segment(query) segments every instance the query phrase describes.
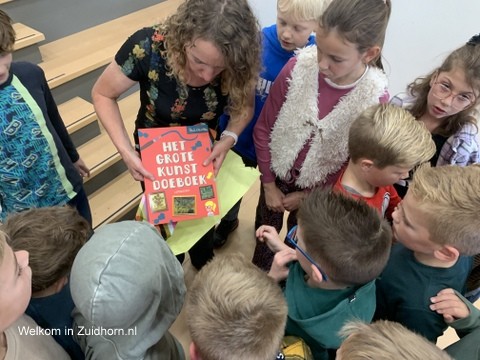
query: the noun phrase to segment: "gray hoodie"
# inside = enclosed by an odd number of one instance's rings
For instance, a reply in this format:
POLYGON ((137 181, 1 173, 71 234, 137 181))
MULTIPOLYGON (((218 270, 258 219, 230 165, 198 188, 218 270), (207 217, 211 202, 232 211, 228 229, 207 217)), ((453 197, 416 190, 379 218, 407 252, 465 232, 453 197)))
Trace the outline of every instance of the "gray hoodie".
POLYGON ((148 224, 132 221, 126 221, 102 226, 83 247, 78 254, 73 265, 70 279, 72 296, 76 307, 73 312, 74 322, 74 337, 85 353, 86 359, 113 360, 130 360, 137 359, 154 360, 185 359, 183 349, 176 339, 167 331, 181 310, 186 290, 181 266, 157 231, 148 224))

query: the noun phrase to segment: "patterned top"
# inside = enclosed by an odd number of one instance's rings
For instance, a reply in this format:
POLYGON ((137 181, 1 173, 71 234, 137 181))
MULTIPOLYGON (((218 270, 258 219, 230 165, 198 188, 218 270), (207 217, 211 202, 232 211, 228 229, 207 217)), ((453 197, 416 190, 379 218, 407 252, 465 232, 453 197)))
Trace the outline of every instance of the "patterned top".
POLYGON ((66 130, 47 84, 42 70, 38 66, 28 63, 12 63, 9 79, 0 86, 0 219, 4 219, 9 213, 17 212, 34 207, 41 207, 63 205, 75 196, 82 186, 82 179, 72 163, 78 160, 79 156, 66 130))
POLYGON ((134 33, 122 46, 116 55, 115 60, 124 74, 132 80, 139 82, 141 104, 136 120, 135 141, 138 145, 137 129, 141 128, 196 125, 200 122, 205 122, 211 129, 217 129, 218 119, 223 112, 228 100, 228 96, 222 95, 219 77, 206 86, 196 87, 191 87, 187 85, 186 90, 179 84, 174 76, 167 75, 168 70, 166 66, 166 55, 161 53, 165 51, 164 36, 156 25, 155 27, 144 28, 134 33))

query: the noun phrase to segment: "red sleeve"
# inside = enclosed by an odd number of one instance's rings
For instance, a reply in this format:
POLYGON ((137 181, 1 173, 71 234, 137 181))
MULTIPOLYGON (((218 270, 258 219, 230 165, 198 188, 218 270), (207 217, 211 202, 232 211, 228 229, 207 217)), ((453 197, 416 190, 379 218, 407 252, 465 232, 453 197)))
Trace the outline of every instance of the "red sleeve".
POLYGON ((272 86, 254 129, 253 136, 259 169, 261 173, 261 179, 262 183, 267 183, 274 182, 276 177, 271 168, 271 157, 269 145, 271 132, 276 121, 279 112, 284 103, 288 88, 288 83, 290 75, 296 61, 296 59, 292 57, 283 68, 275 80, 272 86))
POLYGON ((385 216, 388 220, 392 220, 392 214, 395 209, 402 199, 401 198, 398 194, 396 190, 393 186, 388 186, 388 190, 390 194, 390 200, 385 216))

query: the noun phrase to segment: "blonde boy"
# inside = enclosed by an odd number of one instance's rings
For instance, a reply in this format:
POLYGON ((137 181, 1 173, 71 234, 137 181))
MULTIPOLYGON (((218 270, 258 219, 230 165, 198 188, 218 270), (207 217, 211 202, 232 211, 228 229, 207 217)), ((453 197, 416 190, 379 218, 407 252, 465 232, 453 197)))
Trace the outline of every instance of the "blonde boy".
POLYGON ((4 223, 0 227, 9 237, 8 241, 13 250, 26 250, 30 254, 29 262, 32 273, 32 297, 25 312, 34 319, 36 323, 45 329, 63 329, 52 334, 54 338, 69 354, 74 359, 84 359, 83 353, 66 329, 72 329, 72 320, 71 313, 74 307, 68 284, 68 278, 75 256, 90 236, 91 230, 90 226, 84 218, 78 214, 77 210, 68 206, 54 207, 36 208, 9 215, 4 223))
POLYGON ((394 246, 388 263, 377 285, 377 310, 374 318, 396 321, 435 342, 447 327, 441 316, 430 309, 430 298, 445 288, 452 288, 459 292, 463 292, 466 279, 470 271, 472 261, 470 255, 480 253, 480 218, 479 214, 480 204, 480 167, 474 165, 466 167, 449 166, 432 168, 424 164, 415 173, 412 182, 404 199, 393 213, 393 229, 394 237, 399 243, 394 246))
POLYGON ((369 324, 358 322, 353 322, 347 323, 342 329, 340 334, 346 338, 337 352, 336 360, 364 360, 368 359, 381 360, 453 360, 450 356, 439 348, 422 337, 410 331, 401 325, 395 322, 385 321, 378 321, 374 323, 369 324))
POLYGON ((284 332, 287 312, 287 307, 280 289, 266 274, 240 256, 229 255, 215 258, 204 267, 195 278, 189 289, 185 306, 187 317, 187 323, 192 340, 190 348, 190 359, 195 360, 227 360, 257 360, 274 359, 279 349, 284 332))
POLYGON ((339 193, 316 189, 302 203, 297 215, 298 225, 289 232, 287 239, 294 250, 281 241, 274 227, 262 225, 257 231, 257 237, 266 242, 275 255, 269 275, 277 281, 286 280, 284 293, 288 306, 288 314, 286 334, 297 336, 303 339, 311 349, 315 359, 328 359, 328 352, 338 348, 341 342, 338 332, 347 320, 360 319, 367 322, 371 321, 375 308, 375 279, 382 271, 388 259, 391 246, 391 230, 387 222, 380 217, 377 211, 362 201, 358 201, 339 193))
POLYGON ((0 230, 0 345, 0 359, 28 359, 49 360, 53 359, 64 360, 71 358, 65 352, 53 339, 50 335, 21 334, 22 329, 34 331, 39 327, 31 318, 24 313, 30 299, 31 291, 31 279, 32 273, 28 263, 28 251, 14 251, 7 243, 7 235, 0 230))
POLYGON ((393 186, 396 182, 409 176, 409 172, 413 167, 429 160, 435 154, 435 145, 430 134, 422 122, 416 120, 408 111, 391 104, 382 104, 368 108, 354 121, 350 129, 348 142, 350 159, 347 167, 334 186, 335 190, 344 192, 357 199, 362 199, 379 211, 381 215, 391 219, 392 212, 401 200, 393 186))

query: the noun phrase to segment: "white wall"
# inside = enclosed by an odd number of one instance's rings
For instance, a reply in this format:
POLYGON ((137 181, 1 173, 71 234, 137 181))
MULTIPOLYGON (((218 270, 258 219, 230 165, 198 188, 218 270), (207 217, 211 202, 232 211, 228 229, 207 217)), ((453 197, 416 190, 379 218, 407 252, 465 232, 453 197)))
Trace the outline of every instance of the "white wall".
MULTIPOLYGON (((390 81, 390 94, 393 95, 404 90, 407 84, 419 76, 427 73, 440 64, 449 52, 462 45, 473 35, 480 32, 480 0, 392 0, 392 11, 383 52, 385 69, 390 81)), ((276 0, 249 0, 252 6, 258 15, 261 25, 265 26, 275 22, 276 14, 276 0)))

